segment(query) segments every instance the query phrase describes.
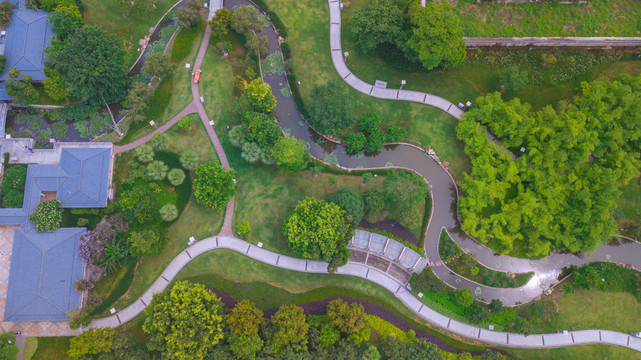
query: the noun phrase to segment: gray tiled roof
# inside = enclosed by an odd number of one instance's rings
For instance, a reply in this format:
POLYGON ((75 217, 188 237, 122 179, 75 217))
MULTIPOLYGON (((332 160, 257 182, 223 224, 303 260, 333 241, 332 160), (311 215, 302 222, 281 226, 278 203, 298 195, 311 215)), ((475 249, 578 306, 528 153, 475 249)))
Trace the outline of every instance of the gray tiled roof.
POLYGON ((52 26, 49 22, 46 16, 48 13, 44 11, 38 11, 26 8, 23 0, 19 1, 12 1, 19 4, 15 12, 12 17, 12 22, 8 27, 6 36, 4 53, 6 57, 6 62, 4 70, 0 76, 2 80, 8 79, 8 70, 14 67, 20 70, 21 74, 31 76, 34 81, 40 81, 44 79, 45 48, 51 45, 51 37, 53 33, 52 26))
POLYGON ((108 185, 111 155, 111 148, 70 148, 62 150, 60 162, 60 166, 66 173, 67 177, 58 190, 57 198, 61 201, 61 207, 70 208, 88 208, 103 207, 107 206, 108 185))
POLYGON ((76 292, 72 283, 83 275, 83 261, 77 254, 81 234, 86 230, 82 228, 63 228, 51 233, 40 233, 29 230, 19 229, 15 231, 12 257, 4 316, 4 321, 58 321, 67 320, 66 312, 80 306, 80 294, 76 292))

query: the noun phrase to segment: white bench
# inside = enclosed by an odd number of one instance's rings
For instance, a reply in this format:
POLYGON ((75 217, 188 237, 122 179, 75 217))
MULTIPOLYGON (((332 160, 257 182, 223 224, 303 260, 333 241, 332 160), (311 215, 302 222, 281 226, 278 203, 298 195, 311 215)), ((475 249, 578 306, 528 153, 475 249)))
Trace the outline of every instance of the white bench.
POLYGON ((190 246, 196 242, 197 241, 193 236, 191 237, 190 237, 188 242, 188 246, 190 246))

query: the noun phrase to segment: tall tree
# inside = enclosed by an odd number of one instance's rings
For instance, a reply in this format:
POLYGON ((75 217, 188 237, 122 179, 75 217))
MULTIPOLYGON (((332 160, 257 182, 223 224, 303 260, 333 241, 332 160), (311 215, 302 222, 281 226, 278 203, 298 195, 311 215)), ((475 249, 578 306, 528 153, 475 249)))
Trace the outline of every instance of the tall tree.
POLYGON ((282 305, 276 313, 271 317, 271 321, 275 328, 272 340, 276 352, 280 352, 284 347, 289 346, 295 351, 306 350, 308 341, 307 336, 309 329, 303 309, 294 305, 282 305))
POLYGON ((316 86, 312 89, 309 101, 309 109, 310 123, 315 129, 324 134, 331 135, 336 135, 354 125, 355 119, 351 112, 351 105, 348 97, 336 83, 329 83, 324 85, 316 86))
POLYGON ((66 4, 61 4, 56 7, 54 12, 52 12, 47 15, 54 31, 56 33, 59 40, 64 41, 74 34, 78 29, 82 27, 83 23, 82 15, 78 7, 75 3, 68 3, 66 4))
POLYGON ((233 334, 250 336, 258 333, 259 326, 263 320, 263 312, 255 306, 255 304, 250 301, 245 299, 236 304, 227 318, 227 322, 230 332, 233 334))
POLYGON ((243 93, 243 97, 247 100, 254 112, 271 113, 276 104, 276 99, 272 93, 269 84, 263 82, 261 79, 257 78, 248 83, 245 84, 243 93))
POLYGON ((162 78, 172 70, 173 66, 170 60, 170 55, 162 52, 147 54, 143 68, 143 72, 152 75, 162 78))
POLYGON ((459 64, 465 59, 465 43, 462 38, 463 34, 459 18, 454 9, 448 2, 428 2, 425 7, 418 7, 412 15, 411 19, 412 29, 412 35, 407 42, 408 51, 410 51, 410 57, 416 57, 423 65, 426 69, 431 70, 438 67, 449 68, 459 64))
POLYGON ((204 7, 202 2, 198 0, 188 0, 187 5, 184 7, 177 10, 176 12, 180 25, 187 28, 191 29, 195 29, 198 23, 206 19, 207 13, 207 9, 204 7))
POLYGON ((366 2, 355 10, 351 24, 351 32, 355 36, 358 46, 365 51, 369 51, 373 50, 379 45, 385 43, 394 44, 400 35, 403 22, 403 16, 401 11, 394 1, 390 0, 371 0, 366 2))
POLYGON ((296 254, 309 259, 319 259, 328 262, 335 256, 345 250, 348 241, 353 234, 351 223, 345 211, 335 204, 313 198, 307 197, 301 201, 289 215, 284 224, 283 233, 290 247, 296 254))
POLYGON ((288 135, 281 136, 274 146, 272 151, 272 155, 279 166, 281 166, 290 171, 300 171, 306 168, 311 158, 308 145, 305 141, 297 139, 288 135))
POLYGON ((208 352, 223 338, 222 323, 222 302, 202 285, 180 280, 170 289, 154 294, 151 302, 145 310, 145 317, 142 327, 145 332, 150 335, 147 345, 150 350, 162 352, 164 358, 182 360, 196 360, 203 359, 208 352))
POLYGON ((336 204, 344 210, 353 217, 353 224, 356 226, 362 219, 364 215, 364 202, 362 196, 357 192, 348 188, 343 187, 338 190, 335 194, 329 196, 328 199, 329 202, 336 204))
POLYGON ((113 343, 114 330, 110 328, 104 328, 100 329, 89 329, 76 336, 71 339, 69 348, 67 355, 72 359, 82 358, 86 355, 94 355, 110 351, 113 343))
POLYGON ((220 39, 224 37, 229 31, 234 22, 234 16, 231 10, 223 8, 216 11, 213 19, 208 23, 212 31, 212 35, 216 39, 220 39))
POLYGON ((124 99, 127 80, 126 78, 127 68, 124 63, 124 50, 121 41, 97 26, 86 26, 75 32, 62 46, 58 52, 49 52, 49 56, 56 69, 62 73, 67 86, 72 93, 79 97, 97 100, 118 101, 124 99))
POLYGON ((219 164, 208 163, 200 165, 195 168, 195 176, 193 184, 194 191, 194 195, 200 203, 213 209, 223 209, 227 204, 230 198, 234 196, 235 192, 235 174, 234 169, 226 170, 219 164))
POLYGON ((355 303, 348 304, 341 299, 334 299, 327 306, 327 316, 329 317, 331 324, 343 332, 349 334, 354 334, 360 332, 363 328, 367 326, 367 319, 365 316, 364 308, 361 304, 355 303))

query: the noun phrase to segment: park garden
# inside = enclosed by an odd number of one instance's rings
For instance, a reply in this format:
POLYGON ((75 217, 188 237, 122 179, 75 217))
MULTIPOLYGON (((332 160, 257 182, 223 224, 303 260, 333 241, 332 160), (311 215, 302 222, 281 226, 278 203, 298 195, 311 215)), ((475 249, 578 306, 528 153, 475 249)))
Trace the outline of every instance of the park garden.
MULTIPOLYGON (((304 143, 281 132, 272 111, 275 104, 271 91, 260 79, 257 54, 263 45, 249 33, 261 29, 267 19, 246 8, 234 13, 237 22, 233 30, 212 39, 204 59, 200 89, 233 171, 223 171, 198 116, 186 116, 163 135, 156 135, 150 143, 118 156, 115 174, 116 204, 104 210, 64 211, 62 223, 88 227, 86 257, 105 275, 79 285, 91 293, 89 307, 75 314, 78 324, 86 323, 89 314, 106 317, 111 306, 122 309, 137 299, 181 250, 190 236, 201 239, 221 231, 225 201, 233 196, 237 205, 232 225, 238 236, 276 252, 327 261, 337 267, 346 260, 345 245, 351 230, 366 222, 396 221, 415 236, 398 240, 422 243, 432 204, 424 182, 408 172, 383 170, 347 173, 332 166, 332 158, 311 162, 304 143), (301 244, 302 236, 320 230, 307 225, 314 222, 312 212, 333 214, 323 225, 337 231, 330 251, 317 243, 301 244)), ((139 357, 160 352, 188 358, 315 358, 411 358, 416 352, 433 359, 499 359, 479 346, 462 343, 424 325, 392 295, 364 280, 338 276, 301 274, 256 263, 232 252, 222 250, 196 258, 182 271, 174 285, 154 299, 147 312, 115 332, 108 330, 89 331, 78 337, 40 340, 31 359, 139 357), (451 354, 369 315, 356 305, 336 305, 346 311, 341 320, 356 315, 359 332, 344 327, 327 308, 326 315, 306 317, 299 305, 339 295, 378 303, 415 327, 460 350, 476 351, 472 354, 451 354), (163 325, 174 322, 192 326, 209 335, 192 337, 178 347, 174 340, 185 340, 185 334, 163 325), (241 311, 252 318, 251 330, 237 331, 234 314, 241 311), (189 309, 182 317, 157 310, 170 307, 189 309), (232 296, 237 305, 221 305, 222 292, 232 296), (195 316, 208 321, 193 323, 195 316)), ((490 127, 505 125, 485 123, 488 101, 510 111, 521 104, 487 97, 460 124, 440 111, 422 105, 372 99, 351 89, 337 77, 329 56, 326 3, 291 3, 287 0, 267 0, 268 13, 284 38, 282 67, 288 74, 293 96, 314 128, 348 145, 348 151, 360 156, 380 150, 385 142, 407 141, 437 150, 457 179, 467 179, 487 158, 471 154, 469 137, 463 133, 466 122, 473 118, 490 127)), ((407 80, 407 88, 435 93, 453 101, 465 101, 501 89, 506 99, 521 98, 534 104, 522 113, 552 116, 544 106, 577 94, 580 81, 614 76, 621 72, 638 73, 640 68, 631 55, 554 52, 476 52, 467 55, 459 66, 426 71, 427 58, 406 67, 403 50, 380 44, 368 49, 359 42, 357 32, 345 31, 342 44, 350 53, 346 65, 369 83, 384 75, 392 88, 407 80)), ((639 297, 635 289, 639 273, 610 264, 591 264, 574 271, 574 277, 548 298, 514 308, 476 302, 470 292, 451 290, 427 269, 410 281, 414 293, 423 292, 423 302, 453 319, 525 334, 601 327, 629 333, 638 327, 639 297), (615 300, 627 313, 603 312, 615 300), (589 308, 595 316, 581 316, 589 308)), ((102 137, 126 144, 155 130, 148 122, 165 123, 191 102, 190 75, 184 64, 193 63, 205 25, 189 1, 187 9, 197 16, 176 15, 181 26, 143 73, 151 76, 134 79, 112 93, 85 94, 98 105, 111 95, 124 101, 130 112, 122 128, 128 130, 124 138, 102 137), (145 84, 153 76, 151 89, 145 84)), ((106 27, 108 34, 79 28, 86 41, 116 35, 127 44, 119 62, 128 64, 145 25, 167 4, 158 1, 153 7, 116 13, 86 1, 83 21, 106 27), (120 15, 128 19, 146 18, 138 26, 119 31, 120 15)), ((462 255, 456 244, 443 236, 443 257, 456 272, 487 285, 519 286, 529 274, 508 279, 462 255)), ((561 358, 581 355, 587 359, 602 355, 623 358, 633 356, 631 350, 595 346, 552 350, 508 350, 525 358, 561 358)), ((343 12, 344 28, 351 29, 364 2, 354 1, 343 12)), ((618 218, 634 217, 636 206, 628 192, 628 201, 618 218)), ((614 213, 620 193, 605 193, 609 214, 614 213)), ((547 246, 513 247, 517 251, 544 254, 547 246)), ((71 78, 60 61, 58 71, 71 78)), ((523 144, 515 141, 508 146, 517 150, 523 144)), ((594 84, 606 88, 612 84, 604 81, 594 84)), ((578 249, 588 249, 594 244, 579 244, 578 249)))

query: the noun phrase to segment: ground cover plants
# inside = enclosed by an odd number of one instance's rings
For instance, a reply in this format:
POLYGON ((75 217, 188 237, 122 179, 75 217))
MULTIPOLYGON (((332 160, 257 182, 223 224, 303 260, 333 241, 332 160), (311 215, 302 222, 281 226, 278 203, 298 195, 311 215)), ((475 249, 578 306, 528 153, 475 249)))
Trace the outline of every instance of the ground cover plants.
POLYGON ((600 37, 614 36, 623 37, 638 37, 641 32, 641 24, 637 21, 641 16, 641 7, 636 1, 628 0, 621 1, 603 0, 591 1, 587 3, 576 3, 562 4, 558 2, 522 4, 510 4, 477 2, 469 0, 454 1, 459 12, 463 30, 465 36, 511 37, 516 36, 567 36, 600 37))
POLYGON ((474 254, 464 253, 459 246, 453 241, 445 230, 442 230, 439 242, 439 254, 445 265, 454 272, 464 277, 476 282, 487 286, 503 288, 515 288, 525 285, 532 277, 534 273, 518 273, 511 276, 507 273, 490 269, 478 263, 475 258, 474 254))
POLYGON ((24 194, 26 182, 27 166, 23 164, 9 164, 9 154, 5 154, 4 165, 4 172, 0 189, 0 206, 4 208, 21 208, 23 203, 24 194))

